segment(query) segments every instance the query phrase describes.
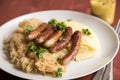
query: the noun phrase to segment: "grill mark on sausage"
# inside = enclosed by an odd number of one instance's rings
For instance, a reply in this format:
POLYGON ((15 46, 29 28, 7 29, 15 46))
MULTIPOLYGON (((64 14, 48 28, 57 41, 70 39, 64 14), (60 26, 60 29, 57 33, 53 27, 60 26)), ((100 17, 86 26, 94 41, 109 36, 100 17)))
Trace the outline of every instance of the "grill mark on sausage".
POLYGON ((48 24, 44 23, 42 23, 39 27, 34 30, 27 35, 27 39, 30 40, 34 39, 35 38, 43 31, 48 27, 48 24))
POLYGON ((58 30, 47 40, 46 41, 44 44, 45 47, 50 47, 54 45, 62 35, 63 31, 62 30, 58 30))
POLYGON ((51 47, 50 51, 52 52, 56 52, 61 50, 66 47, 69 43, 71 39, 72 34, 73 32, 71 27, 67 27, 63 35, 63 39, 55 44, 55 45, 51 47))
POLYGON ((38 43, 42 43, 46 41, 48 37, 50 37, 54 32, 54 27, 55 29, 54 25, 49 25, 48 29, 44 31, 44 32, 37 36, 36 40, 38 43))

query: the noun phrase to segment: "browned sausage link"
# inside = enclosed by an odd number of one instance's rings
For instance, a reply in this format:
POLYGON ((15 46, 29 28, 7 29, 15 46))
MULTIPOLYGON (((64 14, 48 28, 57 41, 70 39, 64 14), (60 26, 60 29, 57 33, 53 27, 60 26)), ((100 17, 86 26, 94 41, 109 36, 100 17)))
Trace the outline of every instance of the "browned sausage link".
POLYGON ((50 51, 53 52, 59 51, 66 47, 70 41, 71 40, 72 32, 72 28, 71 27, 67 27, 64 33, 63 38, 62 40, 57 43, 53 46, 51 47, 50 51))
POLYGON ((63 63, 67 63, 74 59, 74 58, 77 54, 80 48, 81 35, 80 31, 75 31, 72 37, 72 44, 71 49, 63 58, 63 63))
POLYGON ((46 41, 44 44, 45 47, 50 47, 54 45, 58 40, 61 36, 63 32, 62 30, 58 30, 47 40, 46 41))
POLYGON ((48 29, 44 31, 44 32, 37 36, 36 40, 38 43, 42 43, 46 41, 46 39, 54 33, 54 27, 55 29, 54 25, 49 25, 48 29))
POLYGON ((48 24, 44 23, 42 23, 39 27, 34 30, 27 35, 27 39, 30 40, 34 39, 35 38, 43 31, 48 27, 48 24))

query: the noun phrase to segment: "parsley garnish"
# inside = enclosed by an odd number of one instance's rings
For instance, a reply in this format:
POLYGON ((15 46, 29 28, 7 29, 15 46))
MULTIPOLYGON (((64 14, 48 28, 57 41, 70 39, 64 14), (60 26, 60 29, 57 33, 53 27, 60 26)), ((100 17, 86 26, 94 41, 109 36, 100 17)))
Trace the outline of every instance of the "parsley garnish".
POLYGON ((58 57, 57 60, 59 63, 62 63, 62 58, 60 57, 58 57))
POLYGON ((39 58, 41 58, 43 55, 47 50, 48 49, 44 49, 46 48, 36 46, 35 43, 33 43, 29 46, 29 50, 32 52, 36 52, 36 56, 39 58))
POLYGON ((55 19, 50 19, 52 20, 48 21, 48 24, 54 24, 52 25, 56 26, 57 20, 55 19))
POLYGON ((89 29, 82 29, 82 33, 86 35, 91 35, 91 33, 89 29))
POLYGON ((29 48, 30 51, 35 52, 37 49, 37 45, 36 47, 35 43, 32 43, 29 48))
POLYGON ((58 22, 56 25, 57 30, 65 30, 67 27, 64 22, 58 22))
POLYGON ((33 30, 33 27, 29 25, 30 26, 26 26, 28 27, 23 31, 27 34, 33 30))
POLYGON ((59 30, 65 30, 67 27, 64 22, 59 22, 55 19, 50 19, 52 20, 48 21, 48 24, 51 24, 55 26, 56 28, 54 29, 59 30))
POLYGON ((40 47, 39 49, 38 47, 37 56, 39 58, 41 58, 43 55, 45 51, 46 53, 47 49, 40 47))
POLYGON ((56 77, 62 77, 62 71, 63 73, 62 68, 58 68, 55 72, 56 77))

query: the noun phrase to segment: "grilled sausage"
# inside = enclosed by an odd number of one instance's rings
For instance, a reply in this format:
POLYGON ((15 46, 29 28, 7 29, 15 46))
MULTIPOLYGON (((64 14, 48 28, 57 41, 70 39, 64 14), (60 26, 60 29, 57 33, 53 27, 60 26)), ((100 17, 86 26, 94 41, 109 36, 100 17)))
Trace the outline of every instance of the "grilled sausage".
POLYGON ((44 23, 42 23, 39 27, 34 30, 27 35, 27 39, 30 40, 34 39, 35 38, 43 31, 48 27, 48 24, 44 23))
POLYGON ((46 47, 50 47, 54 45, 58 40, 61 36, 63 32, 62 30, 57 30, 49 39, 45 41, 44 46, 46 47))
POLYGON ((61 50, 67 46, 71 39, 72 33, 72 28, 71 27, 67 27, 67 28, 64 33, 62 40, 57 43, 53 46, 51 47, 50 51, 52 52, 56 52, 61 50))
POLYGON ((44 31, 44 32, 37 36, 36 40, 38 43, 42 43, 47 40, 47 38, 53 34, 54 32, 54 27, 55 29, 54 25, 49 25, 48 29, 44 31))
POLYGON ((78 31, 75 31, 72 37, 72 45, 70 50, 63 58, 63 63, 65 63, 65 64, 69 62, 74 59, 74 58, 77 54, 80 48, 81 35, 80 31, 76 30, 78 31))

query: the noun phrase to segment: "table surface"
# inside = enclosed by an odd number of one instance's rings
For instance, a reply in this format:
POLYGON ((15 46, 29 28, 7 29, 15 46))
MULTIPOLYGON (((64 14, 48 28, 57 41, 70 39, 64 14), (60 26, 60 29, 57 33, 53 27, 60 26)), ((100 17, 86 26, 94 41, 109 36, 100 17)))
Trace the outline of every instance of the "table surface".
MULTIPOLYGON (((0 25, 4 24, 6 22, 11 19, 24 14, 37 11, 48 10, 72 10, 81 12, 89 14, 91 13, 91 10, 89 0, 0 0, 0 25)), ((114 60, 113 70, 114 80, 120 80, 120 49, 117 55, 114 60)), ((113 24, 111 25, 113 26, 117 24, 118 20, 119 18, 120 20, 120 0, 116 0, 117 2, 115 15, 115 19, 113 24)), ((20 80, 23 78, 19 78, 9 74, 1 70, 0 71, 0 79, 11 79, 20 80)), ((84 77, 75 79, 76 80, 91 80, 95 73, 88 75, 84 77)))

